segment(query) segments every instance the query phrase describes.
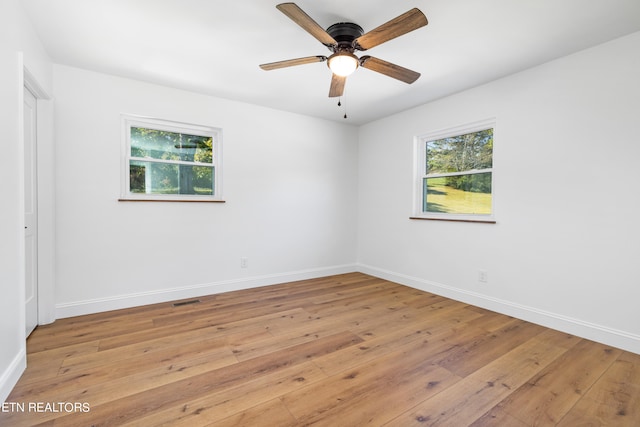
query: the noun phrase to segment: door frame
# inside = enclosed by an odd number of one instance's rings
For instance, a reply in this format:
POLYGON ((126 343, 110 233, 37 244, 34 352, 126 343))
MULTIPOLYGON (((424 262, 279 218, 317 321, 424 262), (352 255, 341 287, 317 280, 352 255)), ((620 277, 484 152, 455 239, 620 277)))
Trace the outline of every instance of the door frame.
POLYGON ((36 130, 37 140, 36 146, 37 154, 37 193, 38 217, 37 254, 38 262, 37 266, 38 276, 38 325, 51 323, 56 320, 55 297, 55 186, 53 115, 53 99, 28 69, 23 66, 23 86, 36 96, 37 126, 36 130))

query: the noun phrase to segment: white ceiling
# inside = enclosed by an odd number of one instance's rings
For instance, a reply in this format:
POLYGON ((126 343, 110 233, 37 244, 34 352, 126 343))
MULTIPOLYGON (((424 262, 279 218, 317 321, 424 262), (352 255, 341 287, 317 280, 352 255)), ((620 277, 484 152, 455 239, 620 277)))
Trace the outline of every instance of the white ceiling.
POLYGON ((348 78, 342 108, 338 108, 336 99, 328 98, 330 72, 324 62, 270 71, 260 70, 258 64, 314 55, 329 55, 329 50, 275 8, 277 0, 222 1, 218 0, 23 0, 28 14, 54 62, 97 71, 352 124, 362 124, 640 30, 640 0, 415 0, 411 1, 365 0, 297 0, 296 4, 324 28, 336 22, 355 22, 368 31, 414 7, 420 8, 430 21, 427 26, 371 49, 365 53, 422 73, 419 80, 409 85, 366 69, 360 69, 348 78), (346 107, 349 119, 342 119, 346 107))

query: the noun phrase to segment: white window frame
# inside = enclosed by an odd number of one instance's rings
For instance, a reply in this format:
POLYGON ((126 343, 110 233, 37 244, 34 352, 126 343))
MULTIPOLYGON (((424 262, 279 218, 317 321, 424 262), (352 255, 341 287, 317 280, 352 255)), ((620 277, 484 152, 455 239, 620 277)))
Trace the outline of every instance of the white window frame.
MULTIPOLYGON (((121 190, 120 201, 187 201, 222 202, 222 132, 220 128, 185 123, 149 117, 121 114, 122 124, 121 151, 122 155, 121 190), (137 160, 149 161, 149 159, 131 157, 131 127, 137 127, 184 134, 212 137, 213 147, 213 172, 214 186, 212 195, 161 194, 153 194, 131 193, 130 188, 130 160, 137 160)), ((198 165, 198 162, 169 161, 163 161, 163 163, 198 165)))
POLYGON ((495 150, 496 118, 491 118, 437 130, 416 136, 414 140, 414 169, 413 210, 412 219, 422 219, 454 221, 495 223, 495 150), (424 201, 424 194, 423 183, 425 178, 435 178, 439 176, 448 176, 477 174, 491 172, 491 214, 463 214, 428 212, 423 211, 424 201), (445 174, 427 174, 426 167, 426 148, 428 142, 450 137, 453 137, 488 129, 494 129, 494 152, 492 156, 492 168, 445 174))

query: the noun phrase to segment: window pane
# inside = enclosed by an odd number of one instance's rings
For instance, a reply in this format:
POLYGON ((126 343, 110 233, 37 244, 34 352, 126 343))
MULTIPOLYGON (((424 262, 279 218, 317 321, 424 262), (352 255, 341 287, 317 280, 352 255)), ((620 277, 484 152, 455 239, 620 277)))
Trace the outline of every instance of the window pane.
POLYGON ((484 173, 434 178, 424 178, 423 183, 423 211, 433 213, 474 214, 491 214, 492 205, 491 182, 491 172, 484 173))
POLYGON ((194 161, 204 163, 213 163, 213 144, 212 137, 208 136, 200 136, 136 127, 131 127, 131 156, 136 157, 169 160, 194 161))
POLYGON ((213 195, 214 185, 214 168, 207 166, 198 166, 170 164, 153 162, 130 161, 130 193, 157 194, 211 195, 213 195))
POLYGON ((462 172, 472 170, 487 169, 492 167, 493 129, 488 129, 480 131, 466 134, 427 142, 427 174, 462 172))

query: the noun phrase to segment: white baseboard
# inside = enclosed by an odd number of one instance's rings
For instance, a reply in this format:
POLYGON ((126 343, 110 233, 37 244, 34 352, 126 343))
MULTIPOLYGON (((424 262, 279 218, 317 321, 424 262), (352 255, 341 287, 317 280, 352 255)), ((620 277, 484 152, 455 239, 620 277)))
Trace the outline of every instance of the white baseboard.
POLYGON ((26 368, 26 349, 23 347, 15 357, 11 363, 6 368, 0 377, 0 401, 4 403, 26 368))
POLYGON ((56 318, 63 318, 114 310, 195 297, 264 286, 295 281, 304 280, 357 271, 356 264, 341 265, 275 274, 242 278, 210 283, 153 291, 121 295, 105 298, 56 304, 56 318))
POLYGON ((558 314, 480 294, 463 290, 435 282, 395 272, 377 268, 372 266, 359 264, 358 271, 367 274, 466 303, 564 332, 615 347, 638 354, 640 354, 640 336, 624 331, 614 329, 558 314))

